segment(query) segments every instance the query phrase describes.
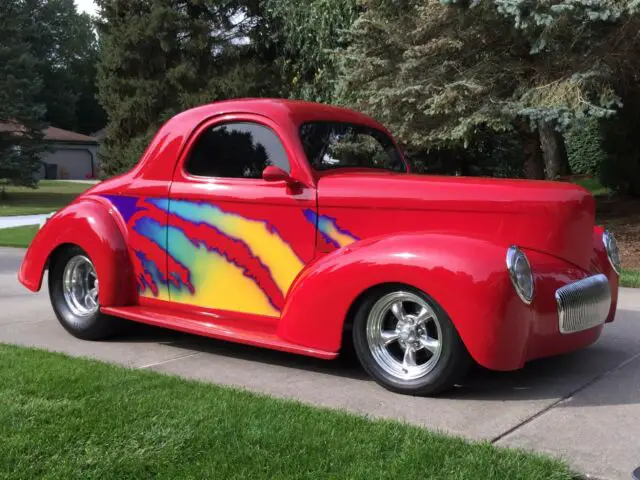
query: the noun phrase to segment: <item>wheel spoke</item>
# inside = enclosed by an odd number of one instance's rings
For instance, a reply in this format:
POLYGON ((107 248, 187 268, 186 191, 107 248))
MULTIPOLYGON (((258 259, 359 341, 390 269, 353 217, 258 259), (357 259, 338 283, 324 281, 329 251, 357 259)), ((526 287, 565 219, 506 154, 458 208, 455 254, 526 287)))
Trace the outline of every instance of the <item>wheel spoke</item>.
POLYGON ((440 360, 445 346, 443 339, 441 321, 437 312, 428 300, 417 292, 399 290, 385 294, 372 304, 368 313, 365 331, 368 349, 377 366, 388 375, 399 380, 412 380, 422 378, 434 369, 440 360))
POLYGON ((392 343, 398 339, 399 338, 399 334, 395 331, 380 331, 380 336, 382 340, 383 345, 386 346, 392 343))
POLYGON ((403 361, 402 366, 403 364, 403 369, 407 370, 409 367, 413 367, 416 366, 415 350, 411 347, 407 346, 407 347, 404 354, 403 361))
POLYGON ((420 311, 416 317, 416 323, 419 324, 424 324, 428 322, 429 320, 433 318, 431 314, 428 309, 422 307, 420 311))
POLYGON ((99 306, 98 301, 98 280, 93 266, 88 258, 82 255, 77 255, 69 260, 65 266, 63 274, 63 292, 65 299, 67 305, 73 314, 79 317, 85 317, 96 312, 99 306))
POLYGON ((434 353, 435 353, 439 350, 440 346, 440 341, 437 339, 426 336, 424 336, 420 338, 420 342, 421 346, 433 354, 434 353))
POLYGON ((395 302, 391 307, 391 310, 393 314, 399 322, 404 322, 405 320, 405 314, 403 306, 401 301, 397 301, 399 302, 395 302))
POLYGON ((88 295, 89 295, 91 308, 96 308, 98 305, 97 295, 93 295, 90 291, 88 295))

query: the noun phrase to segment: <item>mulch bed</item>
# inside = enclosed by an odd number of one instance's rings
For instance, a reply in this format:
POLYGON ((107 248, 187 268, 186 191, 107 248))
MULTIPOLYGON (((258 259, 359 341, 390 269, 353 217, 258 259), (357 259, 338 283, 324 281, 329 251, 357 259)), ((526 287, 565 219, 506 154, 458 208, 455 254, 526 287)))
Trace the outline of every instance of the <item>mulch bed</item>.
POLYGON ((612 197, 597 198, 597 223, 603 225, 614 233, 621 253, 621 257, 623 268, 632 269, 640 269, 640 199, 624 199, 612 197))

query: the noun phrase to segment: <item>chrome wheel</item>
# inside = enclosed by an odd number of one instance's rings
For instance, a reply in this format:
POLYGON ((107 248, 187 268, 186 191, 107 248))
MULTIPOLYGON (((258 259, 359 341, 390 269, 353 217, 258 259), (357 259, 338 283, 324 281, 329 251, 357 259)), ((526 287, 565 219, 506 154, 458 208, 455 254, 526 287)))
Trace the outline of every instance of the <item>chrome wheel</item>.
POLYGON ((76 255, 70 259, 65 266, 63 274, 63 292, 66 305, 73 314, 78 317, 88 317, 98 311, 99 306, 98 301, 99 284, 94 266, 90 260, 85 255, 76 255))
POLYGON ((440 322, 434 310, 422 297, 408 291, 396 291, 383 296, 373 305, 367 318, 366 331, 367 342, 374 360, 385 372, 401 380, 412 380, 420 378, 432 371, 440 358, 442 351, 442 331, 440 322))

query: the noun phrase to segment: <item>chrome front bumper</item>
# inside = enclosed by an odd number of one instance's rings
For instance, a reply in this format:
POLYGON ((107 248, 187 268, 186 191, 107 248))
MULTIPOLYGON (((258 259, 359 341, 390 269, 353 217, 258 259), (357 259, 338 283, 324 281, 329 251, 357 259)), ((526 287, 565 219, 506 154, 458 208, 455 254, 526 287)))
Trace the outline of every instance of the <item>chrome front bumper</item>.
POLYGON ((559 317, 559 329, 561 333, 566 334, 578 332, 592 328, 605 322, 611 306, 611 290, 608 279, 604 274, 598 274, 564 286, 557 290, 555 294, 559 317))

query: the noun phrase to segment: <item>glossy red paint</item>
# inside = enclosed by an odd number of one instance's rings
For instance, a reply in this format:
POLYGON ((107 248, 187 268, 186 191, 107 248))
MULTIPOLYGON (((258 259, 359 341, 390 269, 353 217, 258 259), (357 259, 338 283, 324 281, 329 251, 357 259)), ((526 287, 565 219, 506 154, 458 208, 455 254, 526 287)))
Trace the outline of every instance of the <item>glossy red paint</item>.
POLYGON ((44 270, 56 250, 65 245, 78 245, 89 255, 95 266, 99 278, 108 288, 100 289, 99 300, 101 305, 126 305, 135 302, 135 286, 131 263, 121 225, 108 203, 102 199, 89 196, 80 199, 56 214, 41 228, 27 251, 18 275, 20 282, 32 291, 40 290, 44 270))
POLYGON ((590 241, 594 223, 594 199, 587 191, 568 183, 536 181, 427 176, 386 173, 355 172, 347 173, 336 171, 323 175, 318 182, 319 214, 339 217, 342 222, 360 233, 361 238, 377 235, 406 231, 434 231, 486 239, 505 247, 514 244, 555 255, 588 270, 593 247, 590 241))
POLYGON ((235 342, 253 346, 262 347, 329 360, 337 357, 337 352, 328 352, 291 343, 278 337, 273 322, 262 321, 254 318, 245 318, 240 322, 237 315, 223 317, 218 315, 213 317, 205 312, 186 311, 171 304, 165 305, 159 304, 152 308, 146 305, 123 307, 104 307, 102 312, 145 324, 172 329, 188 333, 225 340, 231 340, 235 342))
POLYGON ((608 321, 614 320, 619 282, 609 263, 602 241, 602 229, 594 226, 594 200, 587 191, 567 183, 428 176, 357 169, 317 172, 309 166, 297 131, 307 121, 354 122, 387 132, 373 119, 350 110, 296 101, 249 99, 215 103, 184 112, 165 123, 133 170, 97 185, 51 219, 37 235, 20 269, 20 281, 31 290, 38 290, 46 264, 59 246, 71 243, 82 247, 94 261, 100 281, 100 304, 105 313, 197 334, 329 359, 340 351, 345 324, 367 289, 386 283, 408 284, 427 293, 447 311, 472 357, 486 367, 499 370, 515 370, 531 359, 567 352, 594 342, 603 326, 566 336, 559 333, 555 292, 559 287, 600 272, 609 277, 613 298, 608 321), (268 127, 279 137, 292 167, 287 179, 270 172, 262 179, 197 178, 185 173, 184 162, 195 140, 206 128, 229 121, 251 121, 268 127), (531 306, 523 303, 516 294, 504 266, 508 246, 517 244, 527 255, 533 268, 536 294, 531 306), (230 294, 214 299, 218 286, 207 294, 207 282, 225 287, 208 269, 209 262, 230 275, 229 285, 242 285, 244 298, 230 294))

